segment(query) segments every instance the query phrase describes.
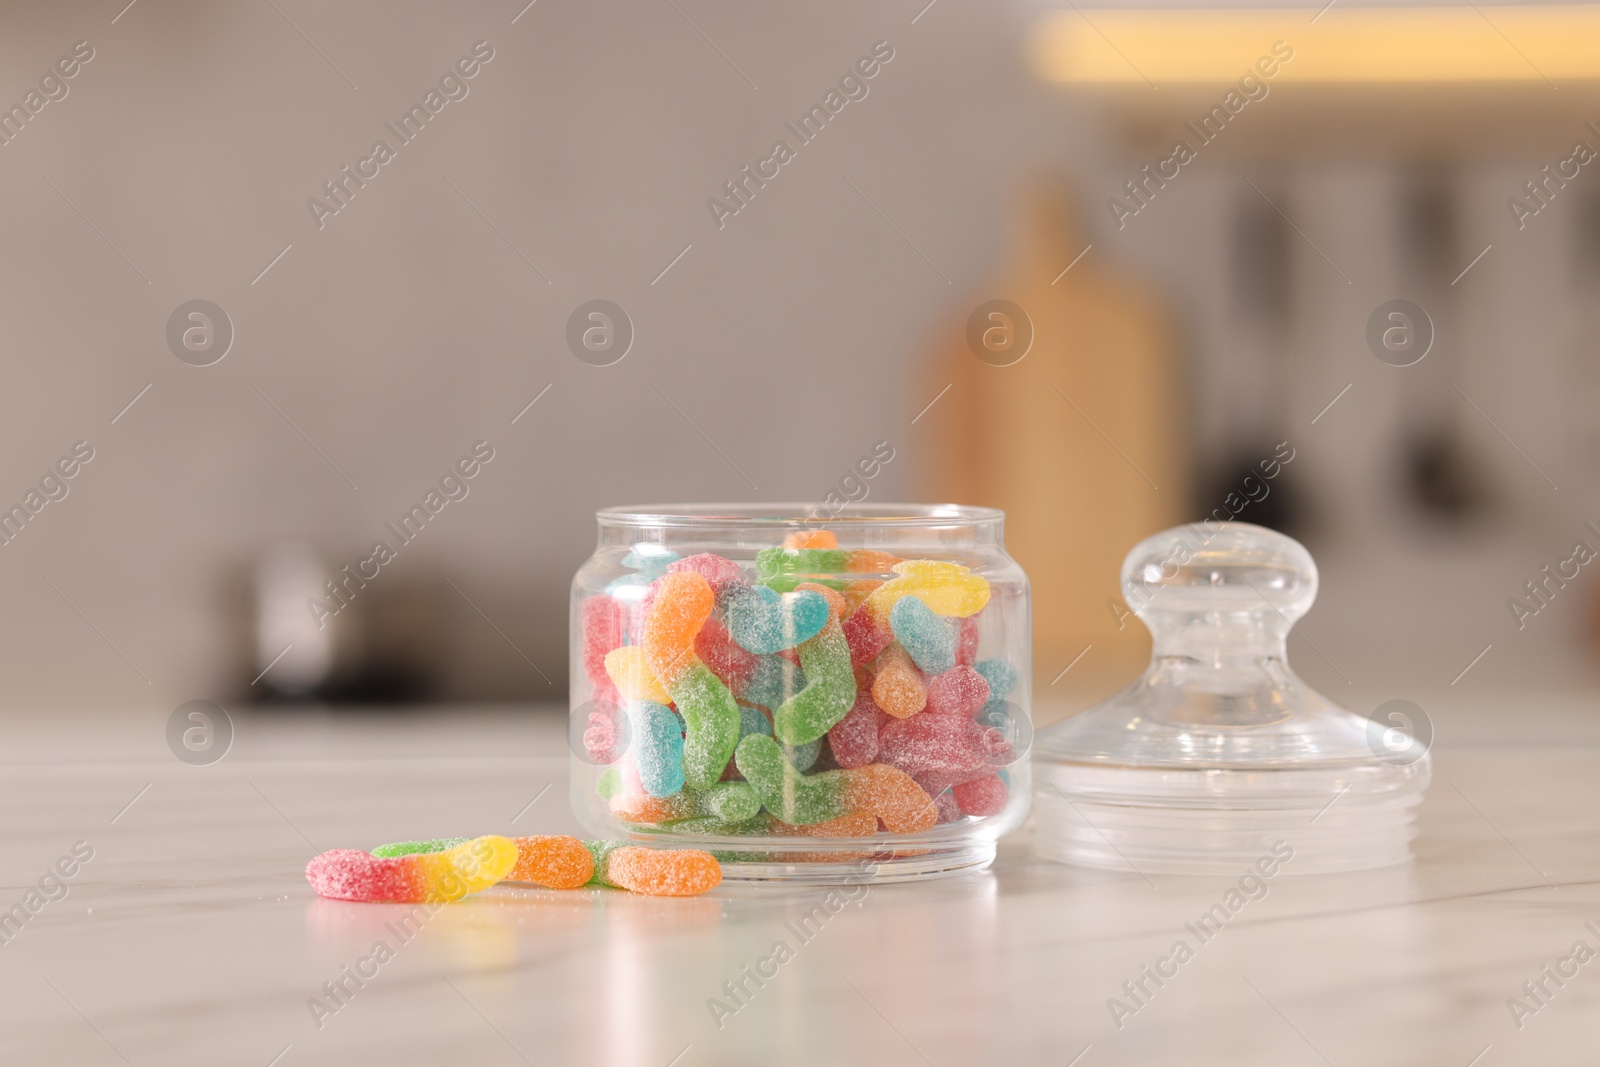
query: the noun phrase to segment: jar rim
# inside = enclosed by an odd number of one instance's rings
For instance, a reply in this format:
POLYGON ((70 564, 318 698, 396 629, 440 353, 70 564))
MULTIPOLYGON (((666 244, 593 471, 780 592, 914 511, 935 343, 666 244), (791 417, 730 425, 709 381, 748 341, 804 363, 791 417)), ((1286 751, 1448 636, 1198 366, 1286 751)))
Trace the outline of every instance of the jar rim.
POLYGON ((998 525, 1005 515, 1000 509, 956 504, 848 504, 833 515, 811 515, 820 508, 814 503, 730 504, 729 503, 617 506, 598 509, 595 516, 602 527, 727 527, 755 525, 783 529, 927 528, 998 525))

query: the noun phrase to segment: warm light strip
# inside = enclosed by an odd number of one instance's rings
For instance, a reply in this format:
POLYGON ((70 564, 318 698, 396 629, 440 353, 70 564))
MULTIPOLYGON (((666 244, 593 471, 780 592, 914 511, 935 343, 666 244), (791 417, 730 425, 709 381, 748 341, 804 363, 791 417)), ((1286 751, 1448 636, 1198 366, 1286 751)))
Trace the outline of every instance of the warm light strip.
POLYGON ((1283 66, 1280 79, 1297 83, 1453 83, 1562 82, 1600 78, 1600 4, 1531 7, 1479 6, 1358 8, 1337 3, 1319 16, 1316 9, 1098 9, 1086 6, 1050 14, 1035 25, 1030 46, 1035 70, 1049 81, 1079 84, 1165 84, 1234 82, 1280 39, 1294 48, 1294 60, 1283 66))

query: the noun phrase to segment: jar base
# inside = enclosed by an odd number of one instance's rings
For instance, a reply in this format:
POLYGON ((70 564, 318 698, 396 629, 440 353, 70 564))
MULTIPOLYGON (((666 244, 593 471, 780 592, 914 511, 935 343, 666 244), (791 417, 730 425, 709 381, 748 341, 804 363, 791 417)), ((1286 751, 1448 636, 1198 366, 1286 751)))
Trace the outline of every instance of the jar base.
POLYGON ((723 861, 723 884, 757 885, 778 884, 786 886, 879 884, 919 881, 988 868, 995 858, 995 845, 990 841, 949 848, 939 848, 902 855, 878 853, 801 862, 756 859, 723 861))

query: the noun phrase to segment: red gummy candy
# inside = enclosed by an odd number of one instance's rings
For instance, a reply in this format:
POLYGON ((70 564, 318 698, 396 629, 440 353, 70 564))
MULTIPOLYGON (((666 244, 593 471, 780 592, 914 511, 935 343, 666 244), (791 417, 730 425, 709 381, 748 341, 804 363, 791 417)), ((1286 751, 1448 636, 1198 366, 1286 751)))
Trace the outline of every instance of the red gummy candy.
POLYGON ((889 724, 880 734, 878 759, 922 780, 926 776, 937 776, 946 785, 992 774, 994 769, 990 754, 993 728, 984 726, 968 718, 952 715, 919 714, 889 724))
POLYGON ((870 611, 857 610, 843 621, 842 627, 851 651, 852 664, 859 665, 871 662, 884 650, 893 639, 893 632, 887 624, 879 622, 870 611))
POLYGON ((869 690, 863 689, 858 691, 856 702, 846 716, 828 731, 829 746, 839 767, 849 769, 864 766, 875 761, 879 748, 879 731, 883 722, 892 718, 882 711, 874 701, 869 690))
POLYGON ((956 661, 959 665, 970 666, 974 663, 979 642, 979 633, 976 615, 961 619, 956 653, 956 661))
POLYGON ((998 814, 1004 810, 1008 799, 1008 788, 998 774, 992 774, 953 787, 951 791, 956 803, 965 815, 986 816, 998 814))
POLYGON ((957 821, 963 817, 963 813, 957 802, 953 793, 950 788, 944 788, 933 797, 935 806, 938 811, 938 823, 945 823, 957 821))
POLYGON ((623 644, 624 634, 624 612, 621 604, 610 595, 596 595, 584 601, 582 607, 583 653, 585 672, 591 684, 594 697, 615 701, 619 698, 617 691, 605 668, 605 656, 623 644))
POLYGON ((715 618, 708 618, 695 638, 695 653, 731 692, 737 695, 743 692, 757 668, 760 657, 747 651, 734 642, 726 627, 715 618))
POLYGON ((970 666, 958 665, 933 677, 928 684, 926 710, 940 715, 952 715, 970 718, 989 701, 990 693, 989 685, 982 675, 970 666))

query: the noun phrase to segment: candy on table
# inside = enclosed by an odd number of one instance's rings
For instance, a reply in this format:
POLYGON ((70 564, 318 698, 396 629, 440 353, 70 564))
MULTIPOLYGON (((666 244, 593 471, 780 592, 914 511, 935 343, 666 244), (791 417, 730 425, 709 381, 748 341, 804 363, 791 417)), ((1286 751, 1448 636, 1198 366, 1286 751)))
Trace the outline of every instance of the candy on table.
POLYGON ((956 650, 956 663, 972 667, 980 640, 980 634, 976 616, 968 616, 959 621, 959 633, 956 650))
POLYGON ((915 595, 936 614, 951 617, 964 617, 977 614, 987 604, 990 594, 989 583, 981 576, 972 574, 969 568, 958 564, 923 559, 902 561, 892 567, 896 576, 874 591, 863 604, 863 608, 870 610, 881 620, 888 620, 894 606, 904 596, 915 595))
POLYGON ((1018 673, 1014 665, 1008 660, 1000 658, 989 658, 976 663, 975 669, 983 676, 989 687, 991 701, 1003 700, 1017 684, 1018 673))
POLYGON ((757 581, 779 592, 791 592, 801 582, 812 581, 840 590, 847 588, 849 582, 831 576, 846 571, 850 552, 832 548, 789 548, 776 547, 759 550, 756 557, 757 581))
POLYGON ((738 698, 745 692, 758 666, 759 657, 739 646, 721 621, 714 617, 706 620, 695 640, 695 651, 698 656, 738 698))
POLYGON ((776 740, 760 735, 752 735, 740 741, 735 757, 738 768, 770 813, 787 823, 801 825, 825 822, 849 813, 852 809, 845 799, 842 776, 854 772, 837 771, 808 776, 800 773, 786 760, 776 740))
POLYGON ((780 593, 764 585, 751 585, 741 582, 729 582, 722 587, 717 605, 729 632, 740 647, 752 653, 770 654, 794 647, 816 635, 829 620, 831 613, 828 601, 816 592, 800 591, 780 593))
POLYGON ((774 736, 788 745, 799 745, 819 739, 836 723, 848 713, 856 698, 856 680, 848 644, 838 621, 830 615, 822 631, 799 646, 798 652, 806 680, 806 686, 773 710, 774 736))
POLYGON ((381 858, 388 858, 446 851, 466 843, 471 839, 462 837, 430 839, 392 843, 381 845, 371 850, 371 855, 381 858))
POLYGON ((598 764, 613 763, 628 751, 631 741, 632 729, 626 714, 609 700, 597 699, 591 703, 582 737, 583 745, 591 760, 598 764))
POLYGON ((904 771, 883 763, 875 763, 857 769, 832 772, 843 776, 845 801, 854 811, 875 814, 888 832, 897 834, 918 833, 932 828, 937 823, 937 810, 931 797, 904 771))
POLYGON ((587 842, 594 860, 593 882, 653 896, 693 896, 709 891, 721 882, 721 868, 716 858, 708 852, 698 850, 652 849, 612 842, 587 842))
POLYGON ((997 815, 1004 810, 1008 799, 1008 788, 997 774, 990 775, 953 786, 951 792, 961 811, 965 814, 975 816, 997 815))
POLYGON ((984 676, 972 667, 957 665, 933 677, 928 681, 926 710, 936 714, 955 715, 970 718, 990 700, 990 688, 984 676))
POLYGON ((856 768, 874 762, 877 757, 879 746, 879 732, 888 716, 878 707, 869 691, 860 691, 850 712, 829 730, 828 737, 830 747, 835 759, 842 768, 856 768))
POLYGON ((925 681, 903 648, 891 644, 876 660, 872 689, 873 698, 880 708, 896 718, 903 719, 916 715, 926 705, 927 691, 925 681))
POLYGON ((687 726, 682 771, 688 784, 703 790, 717 782, 739 741, 740 723, 738 706, 730 690, 695 654, 695 638, 715 606, 715 596, 705 577, 695 572, 669 573, 657 580, 657 592, 646 621, 643 644, 647 663, 668 692, 687 726))
POLYGON ((646 661, 644 649, 636 644, 614 649, 604 657, 604 667, 617 692, 627 701, 645 700, 663 704, 670 702, 671 698, 646 661))
POLYGON ((607 595, 596 595, 584 600, 582 608, 583 658, 586 674, 595 696, 615 700, 618 694, 614 683, 608 673, 605 663, 606 655, 623 644, 625 628, 622 605, 614 598, 607 595))
POLYGON ((506 837, 484 836, 439 852, 380 857, 359 850, 345 849, 331 850, 311 859, 306 868, 306 878, 319 895, 335 899, 370 902, 386 901, 407 903, 452 901, 496 884, 510 872, 518 860, 518 847, 506 837))
POLYGON ((684 787, 683 760, 684 738, 682 720, 669 707, 650 701, 632 701, 628 707, 633 736, 631 751, 637 765, 641 782, 646 793, 653 797, 666 797, 677 793, 684 787))
POLYGON ((851 650, 852 662, 857 665, 866 664, 877 658, 895 638, 890 626, 876 618, 871 611, 857 609, 843 620, 842 627, 851 650))
POLYGON ((917 595, 905 595, 895 603, 890 614, 891 629, 895 638, 911 657, 919 669, 928 674, 938 674, 955 666, 960 622, 935 614, 917 595))
POLYGON ((589 882, 593 874, 593 856, 581 840, 565 835, 539 835, 512 838, 518 849, 518 861, 506 879, 510 881, 529 882, 555 889, 568 889, 577 888, 589 882))

